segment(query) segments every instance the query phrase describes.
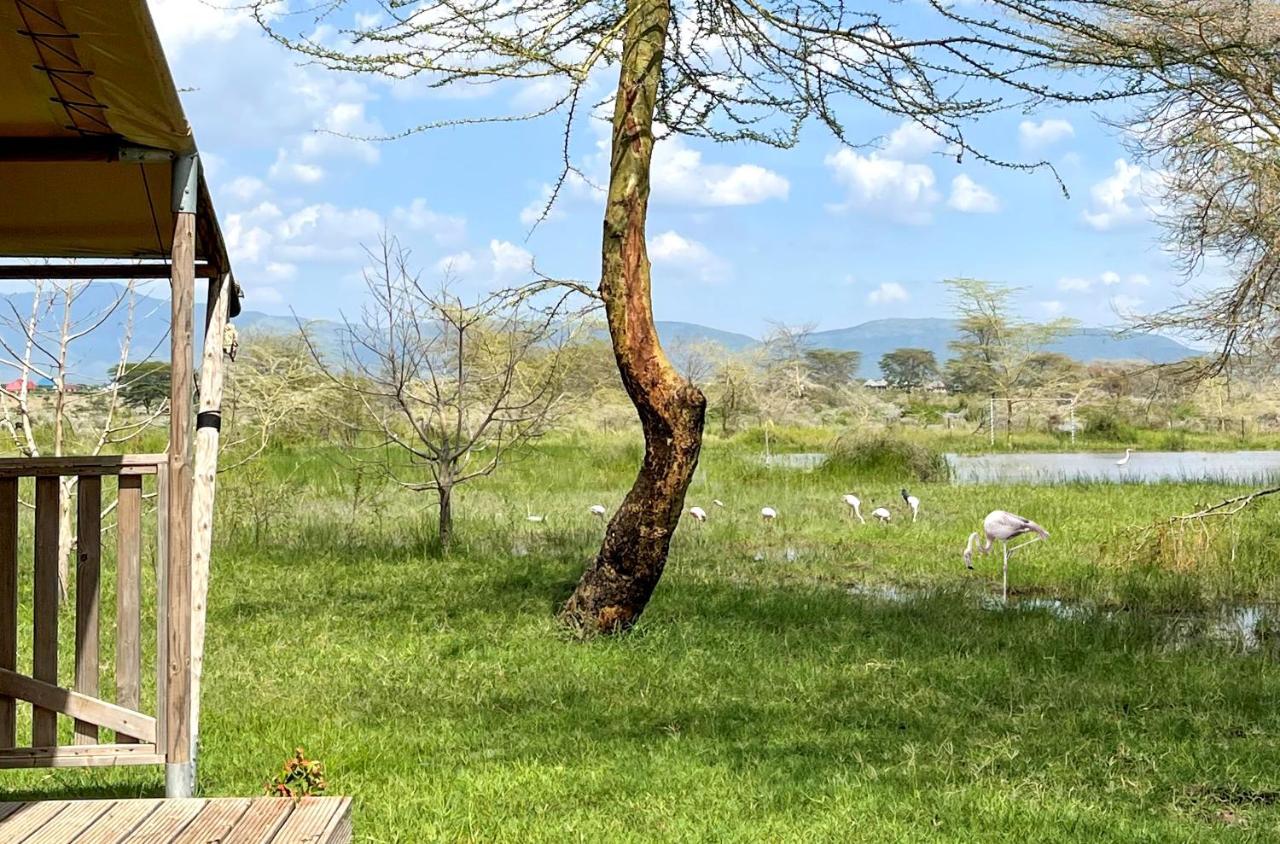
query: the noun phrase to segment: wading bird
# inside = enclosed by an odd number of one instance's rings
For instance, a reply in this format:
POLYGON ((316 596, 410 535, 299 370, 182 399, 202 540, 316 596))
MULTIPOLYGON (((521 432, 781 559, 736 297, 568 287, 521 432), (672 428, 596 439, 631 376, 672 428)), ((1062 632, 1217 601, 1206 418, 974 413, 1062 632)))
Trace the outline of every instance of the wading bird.
POLYGON ((778 516, 777 512, 774 508, 766 506, 761 509, 760 514, 763 521, 770 523, 778 516))
POLYGON ((901 496, 910 508, 912 512, 912 520, 913 524, 917 520, 920 503, 919 498, 910 494, 906 488, 901 488, 901 496))
POLYGON ((707 514, 701 507, 695 506, 688 509, 687 513, 699 523, 707 521, 707 514))
POLYGON ((526 516, 526 521, 533 523, 542 523, 546 518, 542 515, 538 515, 530 514, 526 516))
POLYGON ((1129 460, 1130 461, 1132 450, 1131 448, 1126 448, 1125 452, 1124 457, 1116 461, 1116 465, 1122 467, 1128 464, 1129 460))
POLYGON ((603 505, 599 504, 594 504, 589 509, 590 513, 596 517, 602 520, 606 517, 607 511, 603 505))
POLYGON ((1003 574, 1002 597, 1007 603, 1008 585, 1008 560, 1011 553, 1022 547, 1049 537, 1049 532, 1033 521, 1003 510, 994 510, 985 517, 981 533, 976 531, 970 534, 963 556, 964 562, 969 569, 973 569, 972 558, 974 549, 985 555, 991 552, 997 540, 1002 544, 1003 554, 1003 574), (1032 539, 1010 548, 1008 544, 1011 539, 1031 533, 1037 534, 1032 539), (980 534, 983 540, 979 542, 980 534))
POLYGON ((872 511, 871 515, 883 524, 886 524, 890 522, 892 515, 888 509, 883 507, 878 507, 872 511))
POLYGON ((724 508, 725 506, 724 502, 718 499, 713 499, 713 505, 719 508, 724 508))
POLYGON ((861 501, 855 494, 845 494, 842 499, 850 508, 861 524, 865 524, 865 520, 862 515, 860 509, 861 501))

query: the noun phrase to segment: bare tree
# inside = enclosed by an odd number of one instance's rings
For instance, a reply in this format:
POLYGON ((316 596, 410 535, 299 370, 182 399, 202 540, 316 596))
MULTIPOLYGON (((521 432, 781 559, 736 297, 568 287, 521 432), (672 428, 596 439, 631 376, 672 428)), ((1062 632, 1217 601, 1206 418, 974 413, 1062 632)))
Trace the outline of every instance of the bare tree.
MULTIPOLYGON (((8 313, 0 312, 0 368, 17 376, 0 390, 0 427, 7 432, 17 453, 29 457, 67 454, 96 455, 134 439, 168 410, 165 404, 139 415, 123 411, 121 392, 133 346, 137 304, 136 280, 113 290, 106 302, 86 313, 79 303, 91 291, 102 287, 93 281, 36 281, 30 291, 30 306, 21 313, 11 298, 7 303, 8 313), (100 375, 80 372, 77 348, 119 313, 119 318, 108 330, 120 333, 119 355, 111 370, 114 377, 104 387, 77 381, 100 375), (47 428, 48 438, 37 437, 37 428, 47 428), (33 390, 38 382, 44 387, 33 390)), ((59 492, 59 586, 64 599, 69 588, 70 558, 74 544, 72 516, 77 477, 61 477, 59 492)), ((142 357, 149 357, 156 349, 145 349, 142 357)))
POLYGON ((330 0, 315 8, 326 26, 285 12, 277 0, 255 0, 250 5, 263 28, 285 46, 330 69, 418 80, 436 86, 534 81, 559 91, 551 104, 530 112, 447 119, 409 129, 404 134, 442 126, 551 117, 564 125, 563 163, 546 209, 576 170, 571 157, 575 117, 588 109, 591 85, 608 68, 617 74, 613 94, 593 104, 611 109, 612 136, 599 288, 622 381, 640 418, 647 448, 636 481, 611 521, 599 551, 562 611, 563 620, 585 633, 626 630, 640 617, 663 571, 671 539, 699 458, 706 403, 703 394, 680 376, 659 345, 652 313, 645 229, 654 141, 664 133, 788 147, 798 143, 805 123, 818 122, 843 142, 854 143, 840 112, 848 103, 861 102, 916 122, 960 154, 975 153, 964 132, 969 122, 999 109, 1031 106, 1048 97, 1078 102, 1136 93, 1118 75, 1074 88, 1068 77, 1047 70, 1096 63, 1088 56, 1063 49, 1064 34, 1087 35, 1110 4, 1055 0, 1005 0, 973 5, 930 0, 921 4, 867 3, 860 9, 835 0, 624 0, 615 3, 596 0, 330 0))
POLYGON ((373 266, 364 273, 369 298, 358 320, 343 319, 338 362, 329 357, 313 335, 306 339, 317 365, 355 407, 342 420, 363 435, 352 451, 356 459, 374 462, 402 488, 437 495, 440 544, 447 549, 453 534, 453 498, 456 487, 494 472, 510 450, 546 432, 563 397, 560 351, 569 335, 562 291, 549 303, 535 303, 525 291, 499 291, 467 304, 451 291, 448 278, 436 287, 427 287, 411 267, 409 254, 394 238, 384 237, 377 251, 368 251, 373 266))

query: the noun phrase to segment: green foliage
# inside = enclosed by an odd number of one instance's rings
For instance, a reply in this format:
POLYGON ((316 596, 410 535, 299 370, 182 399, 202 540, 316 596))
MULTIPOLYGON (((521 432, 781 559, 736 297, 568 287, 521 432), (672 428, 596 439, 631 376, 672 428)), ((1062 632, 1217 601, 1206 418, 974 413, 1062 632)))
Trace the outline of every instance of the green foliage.
POLYGON ((1083 413, 1087 434, 1091 439, 1109 442, 1133 442, 1137 436, 1136 430, 1112 410, 1105 408, 1087 408, 1083 413))
POLYGON ((319 796, 325 793, 327 786, 322 762, 306 758, 303 748, 295 748, 293 756, 286 760, 281 771, 263 787, 268 796, 288 797, 298 800, 304 797, 319 796))
POLYGON ((804 359, 808 364, 812 380, 819 385, 832 389, 848 386, 856 376, 861 360, 861 353, 853 350, 809 349, 804 352, 804 359))
POLYGON ((936 358, 931 351, 918 348, 904 347, 884 354, 881 358, 879 364, 883 377, 893 386, 910 391, 917 389, 938 377, 940 372, 936 358))
POLYGON ((840 436, 833 444, 827 467, 829 471, 842 473, 854 478, 892 481, 896 479, 903 481, 937 482, 947 480, 949 469, 944 456, 922 444, 888 434, 863 434, 854 432, 840 436))
MULTIPOLYGON (((170 391, 170 364, 159 361, 143 361, 127 364, 119 379, 120 397, 125 404, 134 407, 139 407, 149 412, 159 407, 168 399, 170 391)), ((117 375, 116 368, 112 367, 108 373, 108 378, 115 380, 117 375)))

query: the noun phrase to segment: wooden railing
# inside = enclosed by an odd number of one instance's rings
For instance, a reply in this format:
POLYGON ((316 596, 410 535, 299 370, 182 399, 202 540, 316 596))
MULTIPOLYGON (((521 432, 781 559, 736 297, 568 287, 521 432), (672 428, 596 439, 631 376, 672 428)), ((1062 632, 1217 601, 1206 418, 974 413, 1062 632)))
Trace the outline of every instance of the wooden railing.
POLYGON ((165 564, 167 480, 166 454, 116 456, 0 459, 0 768, 164 764, 164 742, 166 623, 165 564), (156 716, 143 712, 143 479, 153 474, 157 499, 156 716), (59 666, 60 635, 59 532, 60 486, 64 477, 76 477, 74 594, 74 669, 70 687, 59 684, 60 675, 72 674, 59 666), (115 583, 114 667, 114 696, 108 701, 100 687, 99 672, 104 652, 101 627, 103 478, 116 478, 115 583), (34 477, 34 528, 32 532, 31 627, 30 673, 19 660, 21 573, 20 480, 34 477), (31 704, 30 743, 19 747, 19 704, 31 704), (70 745, 60 740, 60 716, 71 720, 70 745))

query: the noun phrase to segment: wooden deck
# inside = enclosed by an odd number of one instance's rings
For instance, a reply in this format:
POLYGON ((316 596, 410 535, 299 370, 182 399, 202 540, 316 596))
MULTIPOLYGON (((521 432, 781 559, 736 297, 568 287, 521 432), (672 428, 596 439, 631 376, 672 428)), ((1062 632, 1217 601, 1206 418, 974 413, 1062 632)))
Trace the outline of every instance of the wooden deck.
POLYGON ((292 799, 264 797, 248 798, 45 801, 21 803, 0 803, 0 843, 9 844, 112 844, 127 842, 153 844, 302 844, 348 844, 352 835, 350 797, 292 799))

